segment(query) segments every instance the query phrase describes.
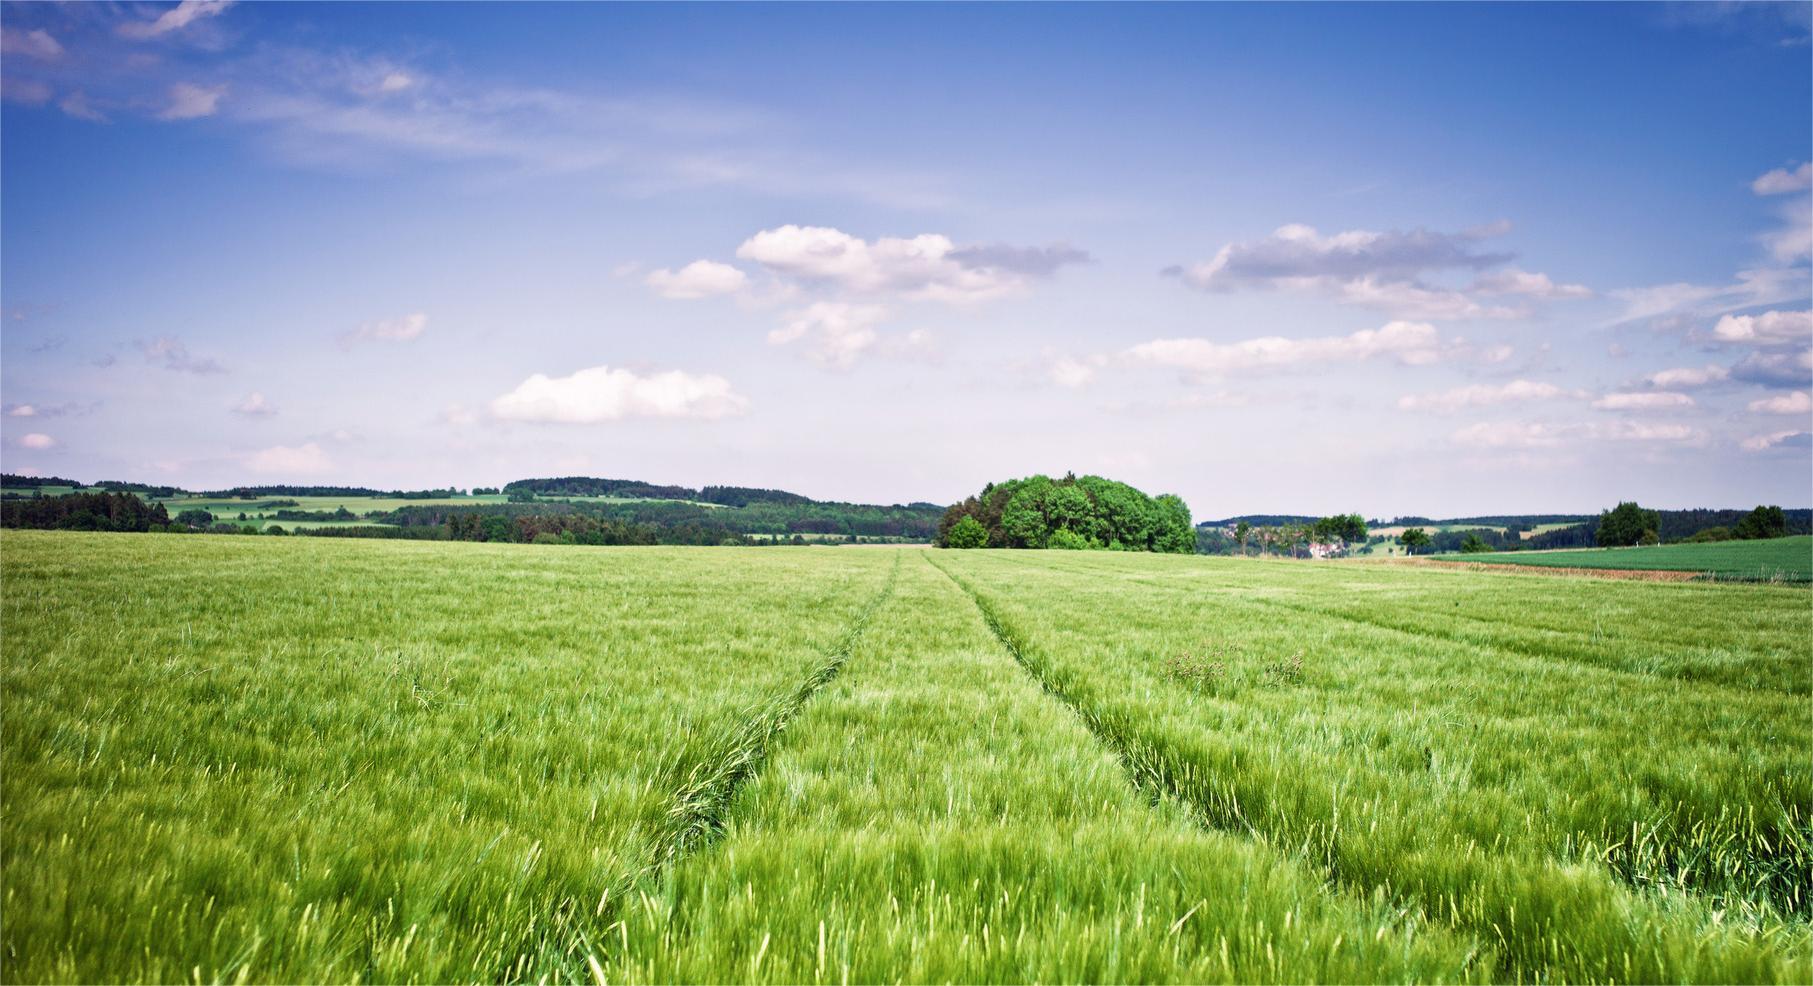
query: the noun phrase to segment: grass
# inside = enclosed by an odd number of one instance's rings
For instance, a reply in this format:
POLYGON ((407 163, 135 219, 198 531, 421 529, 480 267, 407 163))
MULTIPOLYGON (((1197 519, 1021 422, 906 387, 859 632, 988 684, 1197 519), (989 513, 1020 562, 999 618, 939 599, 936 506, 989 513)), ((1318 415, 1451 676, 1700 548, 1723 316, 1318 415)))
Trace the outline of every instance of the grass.
POLYGON ((1680 571, 1700 573, 1716 578, 1733 580, 1806 582, 1813 579, 1813 536, 1795 536, 1776 539, 1676 544, 1626 548, 1494 553, 1432 556, 1439 560, 1589 569, 1615 569, 1649 571, 1680 571))
POLYGON ((639 549, 6 531, 0 535, 0 977, 10 981, 1496 981, 1513 980, 1799 982, 1813 978, 1811 909, 1813 610, 1805 587, 1532 579, 1489 571, 1093 553, 639 549))

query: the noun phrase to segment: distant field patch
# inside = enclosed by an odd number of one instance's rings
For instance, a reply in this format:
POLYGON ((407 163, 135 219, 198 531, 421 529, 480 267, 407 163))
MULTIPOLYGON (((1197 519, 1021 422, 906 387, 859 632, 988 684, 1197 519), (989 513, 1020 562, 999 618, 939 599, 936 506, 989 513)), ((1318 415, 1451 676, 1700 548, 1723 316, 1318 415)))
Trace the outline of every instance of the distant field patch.
POLYGON ((1452 554, 1432 557, 1438 561, 1590 569, 1619 569, 1637 571, 1676 571, 1700 573, 1723 579, 1813 581, 1813 535, 1764 540, 1665 545, 1630 548, 1611 548, 1534 552, 1502 552, 1470 555, 1452 554))

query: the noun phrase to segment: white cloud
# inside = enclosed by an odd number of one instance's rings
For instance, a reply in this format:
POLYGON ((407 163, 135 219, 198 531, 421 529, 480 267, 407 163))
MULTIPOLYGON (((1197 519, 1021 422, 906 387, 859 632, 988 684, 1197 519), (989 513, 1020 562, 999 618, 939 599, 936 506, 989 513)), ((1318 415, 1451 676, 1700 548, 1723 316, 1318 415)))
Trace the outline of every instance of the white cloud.
POLYGON ((1778 168, 1765 173, 1754 180, 1751 186, 1754 193, 1763 196, 1787 194, 1805 190, 1813 186, 1813 162, 1804 163, 1793 169, 1778 168))
POLYGON ((274 416, 277 412, 276 408, 270 404, 261 392, 253 391, 231 408, 232 412, 238 415, 251 418, 264 418, 274 416))
POLYGON ((587 424, 642 417, 714 419, 742 413, 748 402, 733 391, 728 380, 716 375, 694 375, 676 370, 642 376, 628 370, 601 365, 555 379, 538 373, 525 380, 512 391, 491 401, 491 414, 503 420, 587 424))
POLYGON ((1450 439, 1458 445, 1491 448, 1552 448, 1582 440, 1671 444, 1699 444, 1705 441, 1706 433, 1701 429, 1679 424, 1624 421, 1604 422, 1587 424, 1499 421, 1473 424, 1455 431, 1450 439))
POLYGON ((1729 371, 1725 367, 1714 364, 1709 364, 1703 367, 1690 367, 1665 369, 1648 375, 1644 379, 1650 386, 1663 389, 1680 388, 1694 388, 1722 382, 1729 378, 1729 371))
MULTIPOLYGON (((1799 197, 1782 205, 1779 210, 1780 226, 1761 235, 1761 239, 1771 254, 1778 262, 1790 264, 1813 257, 1813 198, 1799 197)), ((1803 271, 1801 286, 1805 287, 1805 276, 1803 271)))
POLYGON ((1302 365, 1356 361, 1387 356, 1413 366, 1435 362, 1441 358, 1441 342, 1434 326, 1424 323, 1395 321, 1375 330, 1362 330, 1346 336, 1291 339, 1280 337, 1263 337, 1232 343, 1219 343, 1200 338, 1159 339, 1133 346, 1127 353, 1134 361, 1208 374, 1223 374, 1252 370, 1286 370, 1302 365))
POLYGON ((428 314, 417 312, 397 317, 366 323, 358 328, 340 334, 339 339, 342 347, 349 347, 360 342, 371 341, 409 342, 418 339, 424 332, 428 323, 428 314))
POLYGON ((308 442, 298 446, 274 446, 249 454, 245 460, 247 467, 258 473, 297 476, 317 475, 330 471, 333 465, 321 447, 315 442, 308 442))
POLYGON ((462 404, 456 403, 446 407, 441 414, 441 418, 445 423, 457 427, 466 427, 478 423, 478 415, 476 411, 462 404))
POLYGON ((1811 434, 1804 430, 1784 430, 1754 436, 1741 441, 1740 446, 1744 451, 1759 452, 1779 447, 1809 447, 1811 434))
POLYGON ((168 92, 168 106, 157 114, 160 120, 174 121, 200 118, 214 115, 217 111, 219 101, 226 91, 226 86, 202 86, 186 82, 178 82, 171 85, 168 92))
POLYGON ((1050 379, 1059 386, 1074 389, 1086 386, 1094 380, 1097 371, 1092 362, 1065 356, 1052 360, 1049 369, 1050 379))
POLYGON ((871 242, 833 228, 787 225, 756 233, 737 248, 738 257, 758 264, 778 275, 811 284, 825 285, 860 294, 897 294, 910 299, 962 302, 986 300, 1019 290, 1032 279, 1048 274, 1063 264, 1078 262, 1087 255, 1061 247, 1044 251, 996 246, 959 248, 946 236, 931 233, 908 238, 883 237, 871 242))
POLYGON ((1574 284, 1557 284, 1547 274, 1524 271, 1514 268, 1482 275, 1474 283, 1472 291, 1487 294, 1514 294, 1546 299, 1553 298, 1583 298, 1592 296, 1592 291, 1584 285, 1574 284))
POLYGON ((1813 411, 1813 400, 1806 391, 1795 391, 1785 394, 1749 402, 1748 409, 1757 413, 1806 415, 1813 411))
POLYGON ((1807 276, 1805 271, 1786 268, 1760 268, 1739 272, 1731 284, 1721 286, 1676 283, 1610 291, 1609 296, 1624 303, 1624 310, 1609 323, 1616 324, 1662 317, 1708 317, 1747 308, 1796 300, 1807 295, 1807 276))
POLYGON ((1803 342, 1813 337, 1813 310, 1807 311, 1771 311, 1753 315, 1726 315, 1720 318, 1713 331, 1713 337, 1720 342, 1766 345, 1803 342))
POLYGON ((385 93, 398 92, 413 87, 417 81, 409 74, 399 71, 392 71, 385 74, 378 84, 378 91, 385 93))
POLYGON ((744 289, 748 282, 747 276, 742 270, 727 264, 701 259, 688 264, 677 271, 658 269, 648 274, 645 279, 646 284, 663 296, 672 299, 697 299, 711 296, 733 294, 744 289))
POLYGON ((166 10, 153 21, 129 21, 119 25, 117 31, 120 36, 136 40, 148 40, 182 29, 196 20, 221 14, 233 5, 234 0, 183 0, 177 7, 166 10))
POLYGON ((35 450, 47 450, 54 447, 58 444, 56 440, 47 434, 33 432, 20 437, 19 443, 22 447, 35 450))
POLYGON ((36 417, 38 412, 35 406, 30 404, 12 404, 6 406, 5 415, 11 417, 36 417))
POLYGON ((877 345, 882 339, 875 327, 888 313, 882 306, 835 302, 818 302, 790 314, 788 321, 768 334, 767 341, 773 345, 786 345, 805 338, 809 344, 808 355, 817 363, 835 369, 847 369, 864 353, 877 345))
POLYGON ((1402 396, 1397 403, 1398 408, 1405 410, 1423 410, 1452 411, 1468 407, 1488 406, 1509 403, 1575 398, 1581 396, 1578 391, 1570 391, 1550 383, 1517 379, 1501 385, 1472 385, 1435 393, 1402 396))
POLYGON ((1635 411, 1654 410, 1675 410, 1695 406, 1696 402, 1688 394, 1660 391, 1620 393, 1607 393, 1592 402, 1592 407, 1599 410, 1631 410, 1635 411))
POLYGON ((63 46, 52 36, 41 28, 27 31, 0 26, 0 55, 22 56, 47 61, 57 60, 64 52, 63 46))

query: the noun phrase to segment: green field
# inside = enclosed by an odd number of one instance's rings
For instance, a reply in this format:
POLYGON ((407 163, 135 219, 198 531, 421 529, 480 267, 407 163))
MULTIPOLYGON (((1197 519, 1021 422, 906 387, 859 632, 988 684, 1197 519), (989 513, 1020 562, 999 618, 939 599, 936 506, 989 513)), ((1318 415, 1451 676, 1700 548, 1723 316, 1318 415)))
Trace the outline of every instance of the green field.
POLYGON ((1431 556, 1438 560, 1571 568, 1698 572, 1720 579, 1768 581, 1813 581, 1813 536, 1796 536, 1774 539, 1662 545, 1643 547, 1431 556))
POLYGON ((1489 571, 1088 552, 619 548, 7 531, 0 535, 0 874, 0 977, 8 981, 560 981, 614 982, 1397 981, 1805 982, 1813 978, 1813 718, 1813 600, 1804 586, 1534 579, 1489 571))

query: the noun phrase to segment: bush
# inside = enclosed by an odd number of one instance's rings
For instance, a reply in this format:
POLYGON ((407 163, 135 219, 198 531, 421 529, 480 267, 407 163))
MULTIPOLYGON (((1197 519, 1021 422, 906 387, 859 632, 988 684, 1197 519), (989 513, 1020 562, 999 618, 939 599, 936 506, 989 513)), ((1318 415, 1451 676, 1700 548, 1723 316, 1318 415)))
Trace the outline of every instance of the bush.
POLYGON ((965 515, 955 524, 950 529, 946 536, 946 547, 963 549, 983 548, 987 542, 987 530, 973 516, 965 515))
POLYGON ((1089 541, 1071 530, 1061 528, 1052 532, 1047 541, 1047 548, 1070 550, 1083 550, 1094 547, 1089 541))
POLYGON ((1495 550, 1492 546, 1479 538, 1476 534, 1470 533, 1460 547, 1461 553, 1489 553, 1495 550))

